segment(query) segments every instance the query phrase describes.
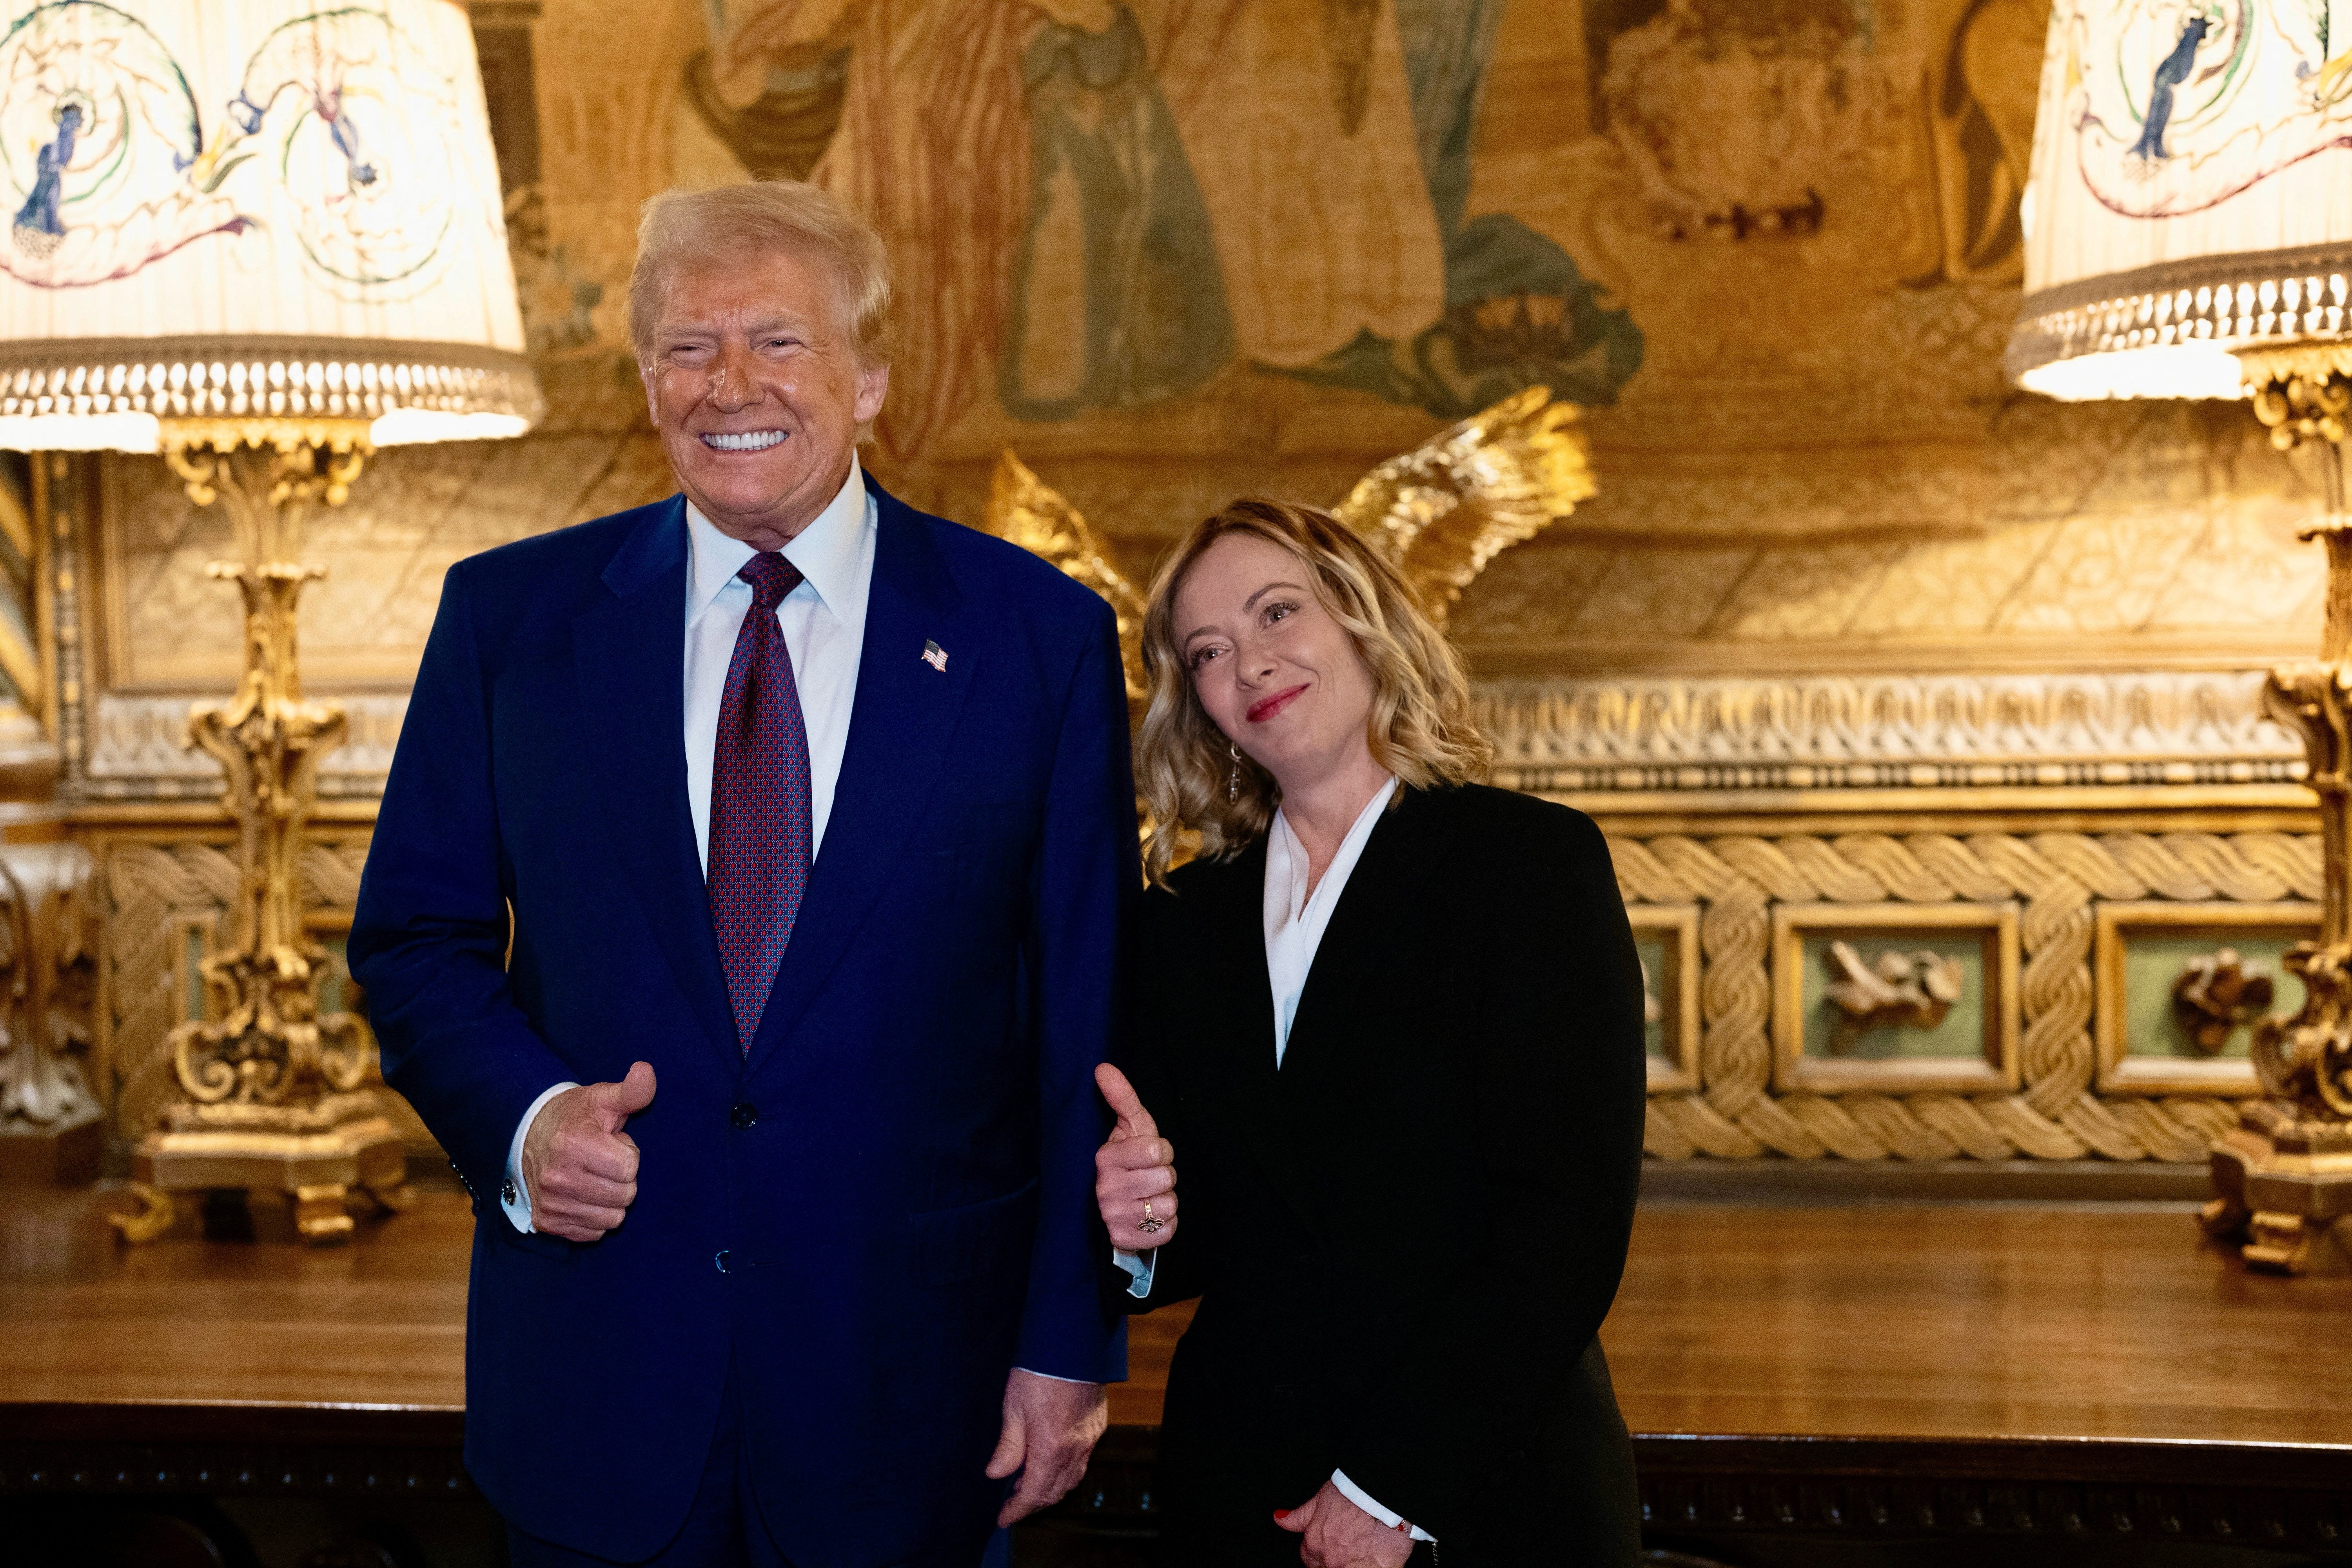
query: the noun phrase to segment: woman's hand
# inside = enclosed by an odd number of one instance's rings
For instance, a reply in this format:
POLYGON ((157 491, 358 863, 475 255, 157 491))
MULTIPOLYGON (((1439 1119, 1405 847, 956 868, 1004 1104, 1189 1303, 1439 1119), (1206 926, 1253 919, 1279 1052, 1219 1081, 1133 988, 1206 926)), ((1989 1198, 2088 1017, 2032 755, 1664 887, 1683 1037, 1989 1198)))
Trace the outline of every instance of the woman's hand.
POLYGON ((1300 1557, 1307 1568, 1402 1568, 1411 1554, 1414 1543, 1408 1530, 1387 1527, 1355 1504, 1328 1479, 1312 1498, 1296 1509, 1276 1511, 1273 1518, 1278 1527, 1302 1536, 1300 1557))
POLYGON ((1121 1071, 1106 1062, 1095 1069, 1098 1089, 1117 1117, 1116 1128, 1097 1153, 1097 1195, 1100 1212, 1115 1247, 1129 1251, 1147 1251, 1163 1245, 1173 1237, 1178 1225, 1172 1144, 1158 1137, 1155 1122, 1121 1071))

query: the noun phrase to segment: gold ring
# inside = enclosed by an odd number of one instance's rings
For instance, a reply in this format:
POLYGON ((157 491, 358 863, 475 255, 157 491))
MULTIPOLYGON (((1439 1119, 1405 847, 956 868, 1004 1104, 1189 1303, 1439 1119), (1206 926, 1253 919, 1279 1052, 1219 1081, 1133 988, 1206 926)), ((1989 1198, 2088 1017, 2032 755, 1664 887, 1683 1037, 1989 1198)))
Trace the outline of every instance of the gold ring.
POLYGON ((1147 1234, 1158 1232, 1164 1227, 1164 1222, 1152 1214, 1151 1200, 1146 1199, 1143 1203, 1145 1217, 1138 1223, 1137 1229, 1147 1234))

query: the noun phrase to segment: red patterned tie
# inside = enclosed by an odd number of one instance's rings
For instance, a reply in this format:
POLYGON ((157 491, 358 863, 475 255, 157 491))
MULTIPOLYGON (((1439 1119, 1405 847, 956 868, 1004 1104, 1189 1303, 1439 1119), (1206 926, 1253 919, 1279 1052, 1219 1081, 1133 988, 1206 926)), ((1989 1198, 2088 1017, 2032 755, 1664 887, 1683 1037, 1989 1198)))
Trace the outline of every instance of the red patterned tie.
POLYGON ((712 918, 741 1048, 748 1053, 794 922, 806 885, 811 859, 810 767, 803 720, 792 666, 777 620, 777 605, 803 578, 780 553, 755 554, 738 574, 752 587, 753 603, 743 622, 729 665, 718 723, 710 802, 708 883, 712 918))

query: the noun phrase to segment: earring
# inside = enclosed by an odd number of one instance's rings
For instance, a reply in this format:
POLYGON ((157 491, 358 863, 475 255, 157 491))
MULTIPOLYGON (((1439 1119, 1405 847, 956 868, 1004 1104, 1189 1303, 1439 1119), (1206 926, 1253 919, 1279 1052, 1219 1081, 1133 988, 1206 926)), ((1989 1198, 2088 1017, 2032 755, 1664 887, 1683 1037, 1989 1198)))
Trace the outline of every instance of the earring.
POLYGON ((1229 743, 1229 750, 1232 759, 1232 764, 1228 784, 1228 800, 1230 804, 1237 801, 1241 774, 1237 747, 1229 743))

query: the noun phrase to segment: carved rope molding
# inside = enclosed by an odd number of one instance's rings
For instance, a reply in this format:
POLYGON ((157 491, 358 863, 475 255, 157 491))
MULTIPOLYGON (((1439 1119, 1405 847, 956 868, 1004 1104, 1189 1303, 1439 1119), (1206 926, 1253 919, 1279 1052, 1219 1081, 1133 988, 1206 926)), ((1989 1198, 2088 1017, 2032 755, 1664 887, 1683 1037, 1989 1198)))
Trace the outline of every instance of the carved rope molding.
POLYGON ((2012 784, 2279 783, 2303 777, 2302 743, 2262 711, 2263 670, 2211 672, 1643 678, 1542 678, 1484 679, 1475 688, 1479 721, 1496 746, 1496 783, 1535 790, 2012 784))
POLYGON ((1988 833, 1959 838, 1943 835, 1610 838, 1622 892, 1628 903, 1702 904, 1701 1090, 1650 1098, 1644 1148, 1666 1160, 1706 1156, 1934 1160, 2015 1158, 2202 1161, 2208 1143, 2236 1122, 2234 1102, 2210 1097, 2142 1097, 2095 1094, 2093 905, 2096 900, 2266 900, 2322 896, 2322 850, 2317 836, 2043 833, 2026 837, 1988 833), (1927 903, 2022 899, 2021 1092, 1983 1095, 1771 1094, 1769 938, 1772 902, 1927 903))

